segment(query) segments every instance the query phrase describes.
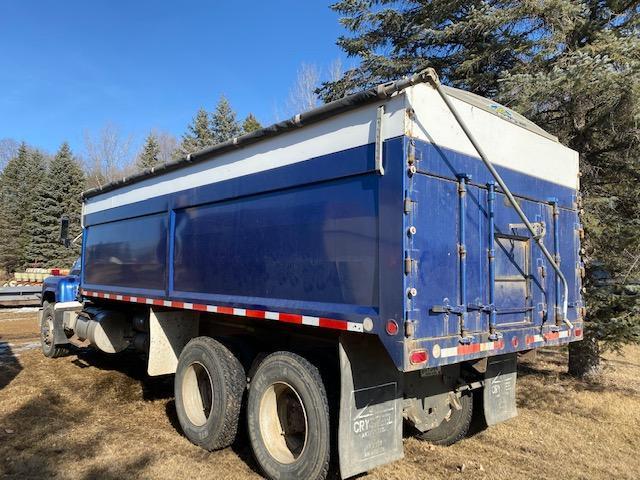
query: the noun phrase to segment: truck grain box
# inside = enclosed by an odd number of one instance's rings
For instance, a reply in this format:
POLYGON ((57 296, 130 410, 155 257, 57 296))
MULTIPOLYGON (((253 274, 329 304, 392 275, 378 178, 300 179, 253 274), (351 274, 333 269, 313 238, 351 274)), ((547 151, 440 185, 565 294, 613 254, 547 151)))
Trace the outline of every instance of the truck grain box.
POLYGON ((186 438, 210 451, 232 444, 240 422, 245 422, 254 457, 267 479, 323 479, 334 466, 345 479, 403 456, 403 430, 435 444, 451 444, 466 436, 476 401, 488 426, 514 417, 517 355, 542 346, 560 346, 582 338, 584 311, 581 295, 580 220, 578 212, 578 154, 517 113, 482 97, 440 85, 435 71, 430 70, 347 97, 259 131, 239 137, 84 194, 81 268, 46 295, 41 317, 44 355, 58 357, 76 337, 110 354, 134 347, 143 353, 150 375, 175 374, 175 401, 179 421, 186 438))

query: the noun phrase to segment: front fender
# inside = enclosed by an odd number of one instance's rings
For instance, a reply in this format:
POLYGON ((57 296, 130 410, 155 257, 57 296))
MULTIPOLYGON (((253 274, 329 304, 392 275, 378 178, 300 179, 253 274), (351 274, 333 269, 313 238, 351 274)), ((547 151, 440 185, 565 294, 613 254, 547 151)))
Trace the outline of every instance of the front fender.
POLYGON ((78 294, 79 282, 79 276, 67 276, 65 277, 49 277, 44 281, 42 295, 43 300, 46 298, 47 294, 53 294, 55 298, 55 302, 70 302, 75 300, 78 294))

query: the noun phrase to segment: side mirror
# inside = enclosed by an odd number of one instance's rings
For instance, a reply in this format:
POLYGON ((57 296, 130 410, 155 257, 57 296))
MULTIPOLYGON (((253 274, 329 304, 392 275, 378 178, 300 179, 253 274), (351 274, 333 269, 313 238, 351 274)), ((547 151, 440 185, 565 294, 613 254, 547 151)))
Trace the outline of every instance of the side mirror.
POLYGON ((70 243, 69 236, 69 216, 62 216, 60 219, 60 236, 59 240, 65 247, 69 247, 70 243))

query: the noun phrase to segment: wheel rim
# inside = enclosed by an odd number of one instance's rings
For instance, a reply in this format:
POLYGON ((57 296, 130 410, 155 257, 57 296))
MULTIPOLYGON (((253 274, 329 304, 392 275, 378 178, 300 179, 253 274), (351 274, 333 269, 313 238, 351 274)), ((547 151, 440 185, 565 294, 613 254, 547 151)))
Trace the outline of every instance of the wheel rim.
POLYGON ((186 370, 182 384, 182 395, 185 412, 190 422, 196 426, 201 426, 205 425, 211 414, 212 408, 213 386, 210 374, 204 365, 198 362, 193 362, 186 370))
POLYGON ((53 323, 53 318, 49 315, 43 320, 41 328, 41 336, 43 344, 48 347, 52 346, 53 340, 53 330, 54 332, 53 323))
POLYGON ((271 385, 264 393, 260 402, 259 421, 260 431, 264 444, 271 455, 275 460, 283 464, 290 464, 296 461, 305 450, 307 442, 308 423, 306 411, 299 394, 291 385, 283 382, 278 382, 271 385))

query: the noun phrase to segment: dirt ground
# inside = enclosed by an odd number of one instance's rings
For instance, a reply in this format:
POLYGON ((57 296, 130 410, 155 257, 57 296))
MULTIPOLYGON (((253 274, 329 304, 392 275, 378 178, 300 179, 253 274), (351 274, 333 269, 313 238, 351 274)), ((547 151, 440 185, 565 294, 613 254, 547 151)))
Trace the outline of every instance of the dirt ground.
MULTIPOLYGON (((232 448, 210 453, 190 444, 181 434, 175 414, 171 378, 146 378, 143 364, 130 356, 110 357, 89 351, 78 351, 66 358, 47 360, 38 349, 35 313, 31 311, 0 311, 0 478, 15 479, 40 478, 80 479, 247 479, 260 478, 245 437, 241 436, 232 448)), ((565 375, 566 353, 560 350, 544 351, 535 361, 519 366, 518 407, 520 416, 508 422, 474 434, 453 447, 435 447, 411 438, 405 439, 405 459, 374 470, 361 479, 613 479, 638 479, 640 466, 640 347, 628 347, 624 356, 607 355, 605 376, 599 383, 578 383, 565 375)))

